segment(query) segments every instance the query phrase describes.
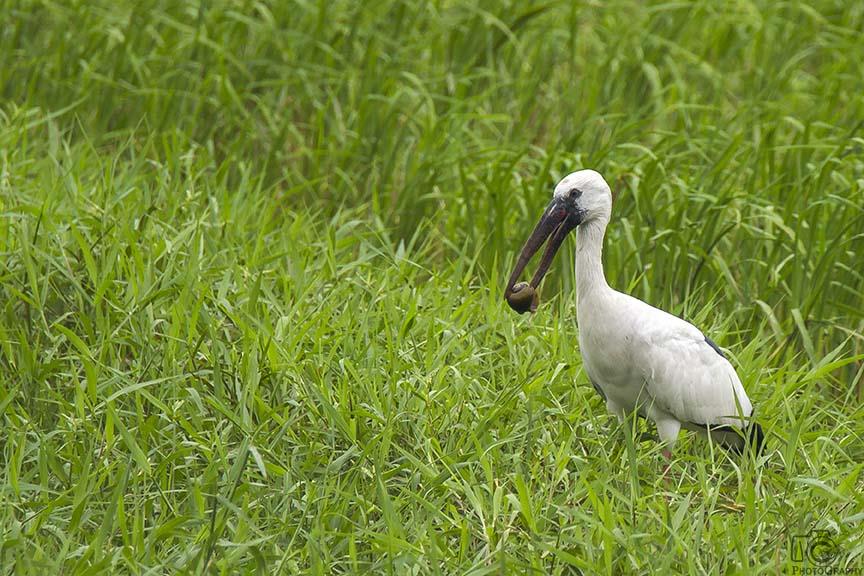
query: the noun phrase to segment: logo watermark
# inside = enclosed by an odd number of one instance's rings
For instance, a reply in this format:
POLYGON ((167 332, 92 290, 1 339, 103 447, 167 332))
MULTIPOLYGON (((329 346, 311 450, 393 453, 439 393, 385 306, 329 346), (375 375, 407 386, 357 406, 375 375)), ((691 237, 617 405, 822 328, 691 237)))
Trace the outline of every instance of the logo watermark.
POLYGON ((791 574, 798 576, 820 576, 851 575, 864 576, 864 567, 843 566, 843 551, 834 538, 830 531, 814 529, 805 534, 792 535, 789 540, 790 551, 790 558, 793 564, 791 574))

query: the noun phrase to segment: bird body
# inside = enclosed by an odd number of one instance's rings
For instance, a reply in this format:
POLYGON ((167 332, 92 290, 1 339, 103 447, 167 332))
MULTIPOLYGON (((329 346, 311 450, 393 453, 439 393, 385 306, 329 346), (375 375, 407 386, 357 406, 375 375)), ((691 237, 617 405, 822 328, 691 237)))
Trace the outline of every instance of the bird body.
POLYGON ((595 388, 604 397, 608 410, 622 420, 634 412, 655 422, 661 439, 671 451, 682 427, 709 433, 713 439, 737 450, 743 449, 748 438, 758 449, 763 435, 757 423, 751 425, 752 405, 735 370, 716 345, 692 324, 611 288, 606 281, 602 264, 602 244, 611 213, 611 191, 601 175, 589 169, 567 175, 556 187, 553 201, 528 243, 526 250, 546 219, 562 222, 550 233, 552 239, 532 285, 537 285, 568 228, 577 229, 576 275, 579 342, 584 369, 595 388))

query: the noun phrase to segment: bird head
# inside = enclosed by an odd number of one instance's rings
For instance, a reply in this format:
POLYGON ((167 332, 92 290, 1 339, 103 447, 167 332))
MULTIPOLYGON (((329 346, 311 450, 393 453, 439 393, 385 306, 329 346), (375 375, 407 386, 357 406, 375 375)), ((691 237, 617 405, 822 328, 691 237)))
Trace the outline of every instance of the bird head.
POLYGON ((537 288, 548 270, 555 255, 569 232, 577 227, 602 219, 607 221, 611 212, 612 198, 611 191, 607 183, 598 172, 591 170, 581 170, 565 176, 555 187, 552 200, 546 208, 523 248, 508 282, 505 292, 505 297, 512 309, 521 314, 527 311, 535 311, 539 302, 537 288), (530 283, 516 282, 527 264, 533 256, 548 239, 548 243, 541 259, 539 266, 530 283))

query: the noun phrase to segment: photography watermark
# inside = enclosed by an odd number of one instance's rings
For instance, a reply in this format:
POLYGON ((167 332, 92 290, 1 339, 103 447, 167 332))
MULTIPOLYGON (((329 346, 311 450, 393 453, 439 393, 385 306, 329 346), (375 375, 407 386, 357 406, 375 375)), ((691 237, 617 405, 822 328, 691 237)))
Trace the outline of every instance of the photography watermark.
POLYGON ((805 534, 791 535, 789 539, 789 553, 793 565, 790 573, 797 576, 864 575, 864 566, 845 566, 845 553, 830 531, 814 529, 805 534))

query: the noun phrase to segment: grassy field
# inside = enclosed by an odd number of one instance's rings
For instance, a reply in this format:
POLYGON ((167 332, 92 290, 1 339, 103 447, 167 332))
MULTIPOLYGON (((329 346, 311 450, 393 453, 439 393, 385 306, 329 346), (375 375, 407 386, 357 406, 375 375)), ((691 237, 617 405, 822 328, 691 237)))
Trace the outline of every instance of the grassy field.
POLYGON ((695 3, 482 1, 118 2, 0 0, 0 574, 790 574, 814 567, 797 559, 794 537, 825 529, 833 544, 830 569, 864 572, 864 4, 844 1, 695 3), (695 322, 727 350, 753 400, 769 439, 763 458, 743 461, 686 433, 678 444, 669 486, 652 425, 618 426, 580 369, 571 240, 545 283, 542 308, 531 318, 517 316, 504 304, 503 289, 515 256, 561 175, 585 166, 602 171, 617 194, 604 254, 610 284, 695 322))

